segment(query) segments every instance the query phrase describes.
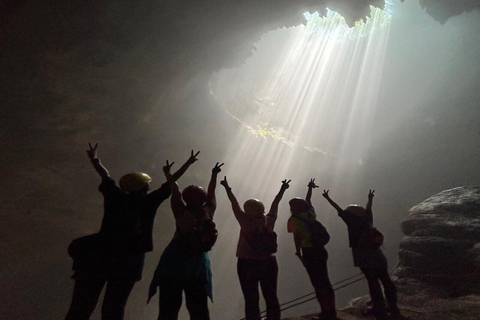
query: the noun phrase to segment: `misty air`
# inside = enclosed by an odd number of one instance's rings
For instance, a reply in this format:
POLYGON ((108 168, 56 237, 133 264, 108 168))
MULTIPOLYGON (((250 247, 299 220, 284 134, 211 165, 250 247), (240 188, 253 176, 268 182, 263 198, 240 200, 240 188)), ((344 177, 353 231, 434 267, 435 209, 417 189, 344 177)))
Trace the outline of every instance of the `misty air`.
POLYGON ((477 1, 430 0, 238 1, 53 1, 46 3, 24 0, 0 4, 0 65, 2 112, 0 129, 2 189, 0 204, 0 318, 7 320, 48 319, 83 320, 157 319, 162 320, 245 320, 478 319, 480 307, 480 7, 477 1))

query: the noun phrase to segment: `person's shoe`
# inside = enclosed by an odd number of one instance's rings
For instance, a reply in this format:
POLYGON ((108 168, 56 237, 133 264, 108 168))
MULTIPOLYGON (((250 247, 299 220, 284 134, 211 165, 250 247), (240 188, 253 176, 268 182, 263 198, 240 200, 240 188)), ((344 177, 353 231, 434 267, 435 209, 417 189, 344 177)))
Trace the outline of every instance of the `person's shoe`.
POLYGON ((313 317, 312 320, 341 320, 341 319, 337 317, 335 313, 320 313, 317 317, 313 317))
POLYGON ((400 315, 400 311, 398 307, 396 306, 394 307, 387 307, 386 310, 390 315, 400 315))
POLYGON ((365 317, 374 317, 378 320, 390 320, 390 319, 389 315, 385 309, 381 309, 367 308, 366 311, 362 311, 362 315, 365 317))

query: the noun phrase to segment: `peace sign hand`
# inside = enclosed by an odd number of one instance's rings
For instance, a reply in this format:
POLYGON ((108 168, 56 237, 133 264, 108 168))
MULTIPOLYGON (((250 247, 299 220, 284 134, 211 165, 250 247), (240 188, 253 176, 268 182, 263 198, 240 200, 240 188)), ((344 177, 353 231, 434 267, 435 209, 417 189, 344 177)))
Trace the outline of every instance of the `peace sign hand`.
POLYGON ((315 184, 315 178, 311 178, 313 179, 310 179, 310 181, 307 186, 310 188, 318 188, 319 186, 315 184))
POLYGON ((217 162, 215 166, 212 170, 212 174, 219 174, 217 173, 221 172, 221 167, 225 164, 223 163, 219 164, 219 162, 217 162))
POLYGON ((286 179, 282 181, 282 185, 281 189, 284 190, 288 189, 289 187, 289 182, 290 184, 291 180, 286 181, 288 180, 286 179))
POLYGON ((86 151, 88 156, 91 160, 96 159, 97 159, 97 151, 98 143, 95 144, 95 146, 91 146, 93 145, 89 142, 89 150, 86 151))
POLYGON ((329 190, 323 190, 322 196, 326 198, 327 200, 329 197, 329 190))
POLYGON ((225 175, 223 180, 221 180, 220 184, 226 188, 227 189, 229 189, 230 188, 226 177, 225 175))
POLYGON ((167 161, 166 159, 166 164, 167 165, 163 166, 163 171, 165 175, 166 176, 170 175, 170 170, 173 165, 176 162, 169 163, 168 159, 167 161))
POLYGON ((197 157, 200 152, 199 150, 198 152, 194 154, 194 152, 195 151, 191 150, 191 155, 189 159, 186 161, 190 164, 192 164, 198 160, 196 157, 197 157))
POLYGON ((369 192, 368 197, 369 199, 373 199, 375 190, 370 189, 369 192))

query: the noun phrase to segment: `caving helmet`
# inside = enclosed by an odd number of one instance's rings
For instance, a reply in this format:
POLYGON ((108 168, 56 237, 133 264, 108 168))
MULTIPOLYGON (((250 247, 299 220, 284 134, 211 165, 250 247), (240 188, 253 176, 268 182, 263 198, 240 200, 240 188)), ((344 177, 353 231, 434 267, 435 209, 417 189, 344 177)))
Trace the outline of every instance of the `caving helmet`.
POLYGON ((125 175, 120 179, 119 184, 121 189, 126 192, 133 192, 137 191, 148 190, 152 179, 149 175, 141 172, 130 173, 125 175))
POLYGON ((289 201, 290 209, 291 213, 294 214, 298 214, 300 213, 309 211, 311 207, 306 200, 297 197, 295 198, 294 198, 289 201))
POLYGON ((255 216, 259 216, 264 214, 265 210, 265 207, 263 203, 257 199, 250 199, 245 202, 243 206, 244 210, 247 215, 255 216))
POLYGON ((186 204, 189 205, 199 206, 205 204, 207 197, 206 191, 201 187, 199 186, 191 185, 182 190, 182 197, 186 204))
POLYGON ((355 204, 350 204, 345 210, 357 216, 365 216, 366 212, 366 209, 363 207, 359 205, 355 204))

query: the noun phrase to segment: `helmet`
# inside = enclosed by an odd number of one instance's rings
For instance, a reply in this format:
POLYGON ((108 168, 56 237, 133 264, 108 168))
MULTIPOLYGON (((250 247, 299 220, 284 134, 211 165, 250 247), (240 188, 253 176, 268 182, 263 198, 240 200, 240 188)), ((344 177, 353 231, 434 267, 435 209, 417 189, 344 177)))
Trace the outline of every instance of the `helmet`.
POLYGON ((363 207, 356 204, 350 204, 345 210, 357 216, 364 216, 366 213, 366 209, 363 207))
POLYGON ((263 214, 265 211, 265 207, 263 203, 257 199, 248 199, 244 204, 244 210, 246 214, 251 215, 256 215, 263 214))
POLYGON ((119 182, 120 186, 121 189, 126 192, 140 191, 146 189, 147 189, 152 179, 149 175, 141 172, 133 172, 135 173, 130 173, 125 175, 121 178, 119 182))
POLYGON ((202 187, 198 186, 190 185, 183 190, 182 195, 183 200, 188 204, 198 205, 202 205, 206 202, 207 198, 207 195, 205 191, 202 187))
POLYGON ((289 203, 292 215, 293 214, 297 214, 311 210, 310 209, 311 205, 305 200, 297 197, 290 200, 289 203))

